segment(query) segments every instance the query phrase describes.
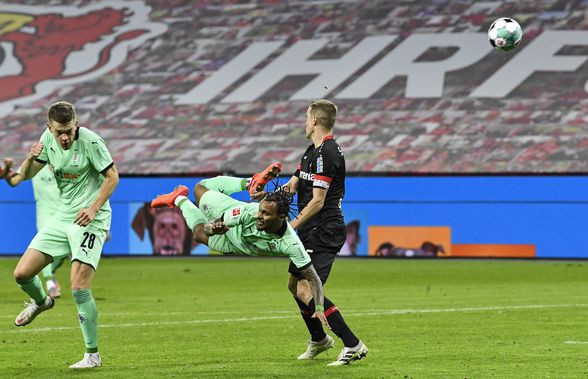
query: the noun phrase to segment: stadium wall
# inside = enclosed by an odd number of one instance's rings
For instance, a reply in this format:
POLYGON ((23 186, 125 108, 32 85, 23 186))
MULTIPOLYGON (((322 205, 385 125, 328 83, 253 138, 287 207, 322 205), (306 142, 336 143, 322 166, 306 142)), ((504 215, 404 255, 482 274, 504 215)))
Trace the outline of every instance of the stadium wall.
MULTIPOLYGON (((588 176, 396 176, 392 177, 352 177, 347 180, 347 193, 343 206, 348 224, 354 221, 359 238, 351 255, 373 255, 382 243, 389 242, 409 256, 418 256, 421 242, 429 241, 443 246, 445 253, 437 256, 535 257, 540 258, 588 258, 588 234, 585 230, 585 216, 588 212, 588 176)), ((149 210, 145 205, 155 194, 167 192, 177 184, 182 183, 192 187, 198 182, 198 178, 147 178, 127 177, 122 179, 111 200, 113 211, 112 240, 105 245, 104 255, 153 255, 153 250, 149 236, 153 225, 143 217, 149 210)), ((0 227, 6 234, 0 249, 2 255, 21 254, 35 233, 35 211, 31 184, 27 182, 18 188, 0 187, 0 210, 4 216, 0 221, 0 227)), ((209 254, 206 246, 190 246, 188 252, 195 254, 209 254)), ((160 233, 174 234, 173 230, 163 228, 160 233)), ((240 199, 246 200, 246 194, 241 194, 240 199)))

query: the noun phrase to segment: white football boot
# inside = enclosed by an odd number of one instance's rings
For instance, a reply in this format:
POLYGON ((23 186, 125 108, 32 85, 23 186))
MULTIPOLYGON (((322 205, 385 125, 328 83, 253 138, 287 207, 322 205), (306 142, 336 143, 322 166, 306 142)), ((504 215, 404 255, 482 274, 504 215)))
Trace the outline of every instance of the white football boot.
POLYGON ((327 365, 330 366, 337 366, 346 365, 354 361, 359 360, 367 356, 368 350, 367 346, 362 342, 360 341, 358 345, 352 348, 344 347, 336 361, 333 362, 327 365))
POLYGON ((36 304, 32 298, 30 303, 25 301, 24 303, 25 309, 19 313, 15 320, 15 326, 24 326, 33 321, 37 315, 46 310, 51 309, 54 305, 54 299, 47 295, 45 302, 41 304, 36 304))
POLYGON ((309 341, 308 343, 307 350, 296 359, 300 360, 308 360, 313 359, 319 354, 333 347, 335 342, 333 338, 328 335, 321 341, 316 342, 314 341, 309 341))
POLYGON ((80 361, 68 367, 71 369, 85 369, 90 368, 101 367, 102 366, 102 362, 99 354, 98 352, 96 353, 85 353, 83 359, 80 361))

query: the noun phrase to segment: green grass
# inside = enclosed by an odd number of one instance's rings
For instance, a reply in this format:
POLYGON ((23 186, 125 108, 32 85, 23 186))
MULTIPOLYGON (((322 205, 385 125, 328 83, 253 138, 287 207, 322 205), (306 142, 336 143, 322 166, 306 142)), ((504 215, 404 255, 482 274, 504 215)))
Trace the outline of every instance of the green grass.
MULTIPOLYGON (((366 260, 338 259, 324 292, 339 306, 350 326, 369 347, 368 358, 346 367, 326 367, 338 354, 342 345, 339 339, 335 348, 308 362, 300 362, 295 359, 305 348, 307 334, 294 302, 286 289, 288 260, 282 259, 247 258, 163 259, 119 259, 102 259, 93 290, 100 313, 100 350, 105 367, 85 372, 71 372, 66 366, 82 358, 83 346, 74 303, 67 287, 55 307, 24 328, 13 327, 13 321, 25 297, 11 279, 16 259, 0 259, 0 377, 103 377, 107 378, 188 377, 269 378, 293 377, 382 378, 575 378, 588 376, 588 265, 584 262, 545 261, 366 260)), ((58 274, 64 287, 68 286, 67 264, 58 274)))

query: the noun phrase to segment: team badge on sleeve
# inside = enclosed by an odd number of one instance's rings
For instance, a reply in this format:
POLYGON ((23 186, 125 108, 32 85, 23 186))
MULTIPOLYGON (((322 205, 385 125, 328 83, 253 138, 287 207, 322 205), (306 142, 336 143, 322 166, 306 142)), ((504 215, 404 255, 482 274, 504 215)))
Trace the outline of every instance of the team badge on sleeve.
POLYGON ((328 190, 332 181, 332 178, 320 175, 314 175, 313 186, 314 187, 318 187, 323 188, 328 190))
POLYGON ((236 208, 232 209, 232 216, 235 217, 239 216, 241 212, 241 209, 239 208, 236 208))

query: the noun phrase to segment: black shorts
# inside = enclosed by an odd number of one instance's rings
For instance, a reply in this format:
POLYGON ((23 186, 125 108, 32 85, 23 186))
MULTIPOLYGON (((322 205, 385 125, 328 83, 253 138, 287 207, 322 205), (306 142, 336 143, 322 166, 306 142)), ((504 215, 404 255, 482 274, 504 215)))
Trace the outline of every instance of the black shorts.
MULTIPOLYGON (((314 267, 323 285, 326 283, 336 256, 336 253, 330 252, 314 252, 310 254, 313 267, 314 267)), ((303 279, 301 272, 291 261, 290 263, 288 272, 299 279, 303 279)))
MULTIPOLYGON (((336 256, 338 254, 346 240, 346 227, 344 223, 330 223, 325 226, 314 228, 308 231, 301 231, 299 236, 305 248, 309 254, 313 265, 323 285, 326 283, 336 256)), ((289 272, 297 278, 302 278, 300 271, 293 263, 290 263, 289 272)))

